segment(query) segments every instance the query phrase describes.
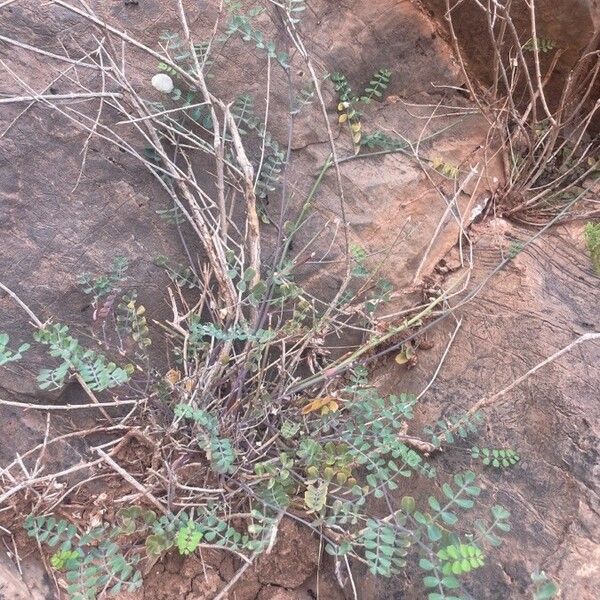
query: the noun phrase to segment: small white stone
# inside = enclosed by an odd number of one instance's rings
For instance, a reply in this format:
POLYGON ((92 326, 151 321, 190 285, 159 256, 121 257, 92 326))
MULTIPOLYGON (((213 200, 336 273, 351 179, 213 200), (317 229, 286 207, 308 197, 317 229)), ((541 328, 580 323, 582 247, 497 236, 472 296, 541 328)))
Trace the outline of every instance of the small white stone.
POLYGON ((151 82, 154 88, 163 93, 167 94, 171 93, 174 88, 174 84, 173 81, 169 75, 162 73, 158 73, 152 77, 151 82))

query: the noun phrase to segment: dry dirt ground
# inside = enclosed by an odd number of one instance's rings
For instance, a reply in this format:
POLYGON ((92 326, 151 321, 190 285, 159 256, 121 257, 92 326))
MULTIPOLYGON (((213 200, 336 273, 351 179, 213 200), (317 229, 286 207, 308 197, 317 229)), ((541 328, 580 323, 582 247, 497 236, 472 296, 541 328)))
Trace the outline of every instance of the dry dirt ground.
MULTIPOLYGON (((455 124, 423 145, 422 153, 459 165, 464 173, 477 164, 482 177, 473 177, 450 212, 447 199, 454 194, 453 184, 439 178, 436 190, 412 157, 399 154, 350 162, 342 167, 351 236, 372 252, 393 246, 384 269, 397 288, 415 296, 414 280, 427 277, 428 286, 445 285, 462 273, 457 246, 460 218, 487 201, 501 174, 495 157, 481 156, 488 125, 473 111, 427 120, 431 107, 441 103, 473 108, 460 92, 433 86, 462 84, 459 69, 433 23, 410 1, 314 0, 305 26, 310 49, 326 70, 342 70, 357 87, 366 84, 374 70, 384 66, 393 71, 388 100, 369 109, 364 122, 414 140, 455 124)), ((177 230, 165 227, 154 211, 168 207, 152 178, 127 156, 93 139, 84 155, 85 136, 47 106, 4 105, 0 114, 0 233, 0 280, 19 292, 41 317, 72 323, 75 330, 84 330, 91 322, 90 308, 75 279, 83 271, 102 271, 117 253, 129 256, 142 303, 159 319, 167 313, 161 295, 167 280, 151 261, 157 255, 182 256, 177 230)), ((469 591, 480 600, 531 597, 529 573, 542 568, 561 584, 563 599, 592 600, 600 587, 600 530, 598 494, 598 464, 600 343, 582 344, 527 379, 489 409, 479 445, 515 447, 523 460, 505 475, 483 469, 484 504, 501 503, 511 511, 514 528, 481 577, 474 580, 469 591)), ((476 299, 455 315, 462 321, 439 373, 418 406, 416 427, 461 410, 503 388, 583 333, 600 330, 600 291, 585 250, 580 222, 554 227, 491 278, 476 299)), ((336 600, 343 597, 328 563, 318 561, 319 542, 288 521, 272 557, 259 563, 231 595, 231 600, 336 600)), ((90 41, 90 29, 76 17, 56 7, 25 0, 0 9, 1 35, 60 54, 65 48, 77 57, 90 41)), ((232 575, 236 565, 219 554, 184 559, 170 556, 152 569, 138 598, 146 600, 210 600, 232 575)), ((153 46, 162 30, 177 30, 174 1, 142 0, 137 4, 97 0, 90 4, 109 21, 153 46)), ((52 83, 62 65, 14 44, 0 43, 0 92, 23 93, 11 70, 39 93, 52 85, 55 94, 69 92, 69 79, 52 83)), ((432 379, 457 324, 449 320, 429 332, 432 349, 419 351, 414 369, 384 361, 376 367, 377 381, 385 392, 420 391, 432 379)), ((471 226, 474 266, 470 286, 481 283, 510 251, 511 243, 528 240, 535 233, 490 214, 471 226)), ((20 600, 57 598, 33 547, 21 548, 23 578, 12 560, 12 538, 5 536, 0 547, 0 599, 20 600)), ((292 188, 300 199, 329 150, 317 116, 309 111, 298 124, 293 141, 292 188)), ((41 414, 0 407, 0 467, 41 439, 46 423, 41 414)), ((51 403, 58 396, 39 392, 34 379, 42 358, 32 355, 35 361, 0 373, 1 398, 51 403)), ((410 573, 386 582, 362 575, 357 570, 360 600, 422 599, 420 580, 410 573)), ((244 48, 233 47, 226 60, 230 94, 264 89, 265 64, 248 56, 244 48)), ((27 321, 7 297, 0 296, 0 331, 8 331, 12 340, 25 341, 29 334, 27 321)), ((327 179, 318 199, 313 230, 340 217, 333 178, 327 179)), ((307 266, 305 278, 326 298, 336 289, 335 276, 323 275, 322 265, 307 266)), ((466 450, 436 456, 440 475, 473 465, 466 450)), ((52 459, 63 466, 76 461, 81 448, 75 443, 62 445, 52 459)), ((208 24, 200 3, 188 2, 193 30, 204 31, 208 24)), ((136 80, 146 84, 157 67, 142 60, 136 68, 136 80)), ((273 101, 275 114, 286 105, 274 82, 273 101)), ((287 131, 275 118, 272 130, 284 141, 287 131)), ((335 101, 331 93, 326 97, 335 126, 335 101)), ((78 388, 64 390, 76 402, 78 388)), ((414 494, 425 496, 432 490, 424 488, 414 494)), ((69 424, 57 421, 58 431, 69 424)))

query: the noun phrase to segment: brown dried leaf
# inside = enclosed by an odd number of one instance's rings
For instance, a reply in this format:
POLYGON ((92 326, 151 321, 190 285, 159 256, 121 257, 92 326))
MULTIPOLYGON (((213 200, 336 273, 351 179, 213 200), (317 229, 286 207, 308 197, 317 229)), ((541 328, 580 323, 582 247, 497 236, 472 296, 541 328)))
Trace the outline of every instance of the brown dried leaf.
POLYGON ((322 409, 333 403, 335 406, 335 410, 337 410, 338 406, 335 398, 328 396, 324 397, 320 397, 312 399, 307 405, 302 408, 301 414, 305 415, 322 409))
POLYGON ((175 369, 171 369, 165 374, 165 378, 167 382, 173 385, 177 384, 181 379, 181 373, 179 370, 175 369))

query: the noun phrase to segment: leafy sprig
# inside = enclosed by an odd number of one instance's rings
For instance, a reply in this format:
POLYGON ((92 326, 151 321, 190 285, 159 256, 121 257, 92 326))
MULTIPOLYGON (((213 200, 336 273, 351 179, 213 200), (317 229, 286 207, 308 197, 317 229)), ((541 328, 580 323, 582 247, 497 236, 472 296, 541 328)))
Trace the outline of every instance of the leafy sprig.
POLYGON ((0 333, 0 366, 4 365, 8 363, 20 360, 25 352, 30 348, 30 344, 26 343, 21 344, 17 350, 13 351, 8 348, 9 339, 9 335, 5 333, 0 333))

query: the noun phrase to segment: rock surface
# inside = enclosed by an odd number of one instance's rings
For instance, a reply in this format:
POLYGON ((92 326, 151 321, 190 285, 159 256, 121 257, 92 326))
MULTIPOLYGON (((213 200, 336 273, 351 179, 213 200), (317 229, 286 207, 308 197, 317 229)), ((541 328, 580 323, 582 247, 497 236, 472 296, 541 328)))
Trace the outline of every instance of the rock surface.
MULTIPOLYGON (((493 552, 493 564, 476 578, 469 590, 475 598, 525 598, 529 593, 529 574, 538 568, 544 570, 560 583, 564 600, 593 599, 600 584, 600 573, 597 558, 600 547, 598 444, 600 413, 595 386, 600 376, 600 340, 583 343, 536 372, 485 409, 486 420, 477 439, 459 445, 467 449, 472 445, 516 448, 523 460, 511 470, 500 472, 457 457, 451 447, 436 460, 440 483, 455 470, 473 468, 481 475, 484 505, 500 504, 511 510, 513 530, 504 545, 493 552)), ((585 333, 599 331, 600 289, 585 252, 580 224, 563 225, 526 248, 492 278, 479 295, 455 316, 463 321, 454 342, 433 385, 421 400, 413 434, 419 434, 419 425, 465 411, 481 399, 492 396, 585 333)), ((498 220, 474 227, 474 287, 499 264, 514 241, 528 239, 532 232, 498 220)), ((433 333, 434 348, 420 353, 418 366, 410 371, 392 364, 379 369, 379 384, 389 393, 407 390, 417 393, 429 382, 456 325, 450 322, 433 333)), ((364 596, 390 600, 396 598, 397 584, 384 582, 364 596)), ((405 597, 418 597, 418 589, 411 589, 405 597)))
MULTIPOLYGON (((553 41, 555 49, 561 53, 552 76, 545 86, 548 101, 553 108, 558 105, 566 79, 582 53, 600 51, 600 1, 594 0, 535 0, 537 37, 553 41)), ((454 30, 470 71, 481 81, 489 85, 493 78, 493 47, 490 42, 487 19, 476 0, 468 0, 461 2, 450 0, 449 4, 452 8, 454 30)), ((531 17, 528 2, 512 2, 510 10, 521 44, 525 44, 531 37, 531 17)), ((420 0, 439 24, 449 38, 448 24, 446 18, 448 7, 447 0, 420 0)), ((544 74, 551 65, 554 51, 546 54, 540 53, 541 70, 544 74)), ((591 94, 590 109, 600 94, 600 81, 591 94)), ((600 130, 600 119, 597 115, 594 122, 596 130, 600 130)), ((514 46, 509 34, 507 46, 514 46)), ((593 68, 593 63, 587 67, 593 68)))

